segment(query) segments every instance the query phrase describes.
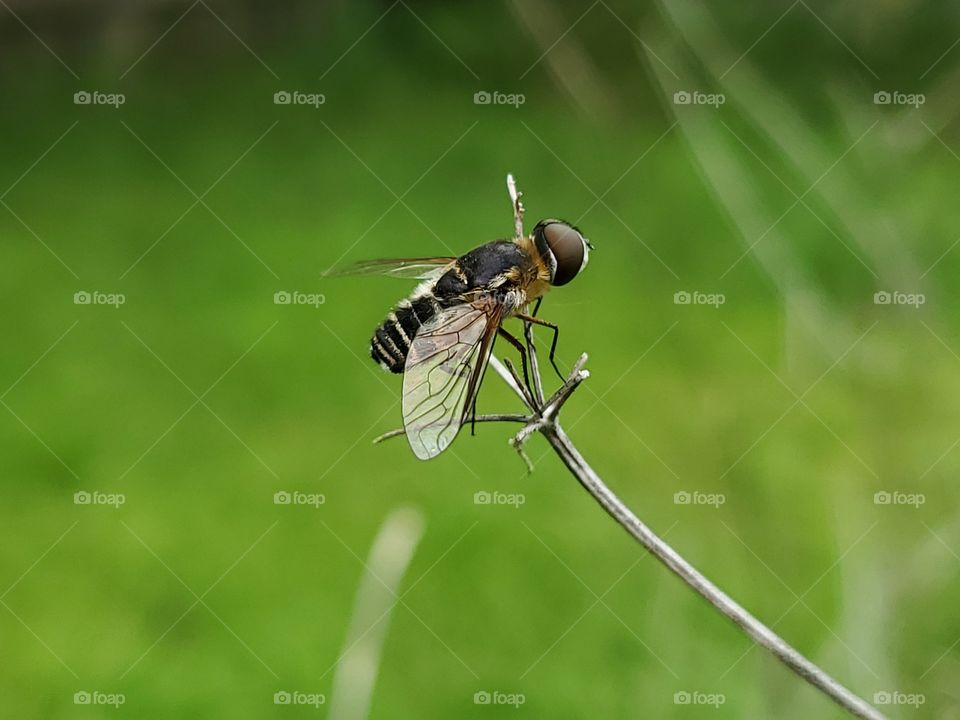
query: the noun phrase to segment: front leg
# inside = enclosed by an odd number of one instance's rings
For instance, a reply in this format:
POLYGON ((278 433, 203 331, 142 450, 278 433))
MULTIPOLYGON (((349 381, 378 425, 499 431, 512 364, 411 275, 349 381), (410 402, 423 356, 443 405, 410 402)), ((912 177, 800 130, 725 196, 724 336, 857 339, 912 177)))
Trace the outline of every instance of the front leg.
POLYGON ((528 370, 527 353, 526 349, 520 341, 501 326, 497 332, 515 347, 520 355, 525 386, 532 397, 536 397, 532 392, 529 377, 528 370))
MULTIPOLYGON (((557 325, 535 317, 535 316, 517 312, 516 317, 523 321, 549 328, 553 331, 553 335, 549 357, 549 359, 555 371, 562 381, 565 379, 558 367, 555 361, 555 353, 558 341, 559 333, 559 329, 557 325)), ((537 308, 540 308, 538 302, 537 308)))

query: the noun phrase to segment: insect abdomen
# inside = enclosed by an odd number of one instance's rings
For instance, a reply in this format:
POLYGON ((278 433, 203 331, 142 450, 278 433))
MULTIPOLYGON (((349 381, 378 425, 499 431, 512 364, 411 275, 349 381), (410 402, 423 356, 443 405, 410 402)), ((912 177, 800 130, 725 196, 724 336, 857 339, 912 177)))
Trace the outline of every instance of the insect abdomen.
POLYGON ((390 314, 376 330, 371 341, 371 357, 386 369, 393 373, 402 373, 407 355, 414 338, 421 325, 427 322, 439 310, 436 300, 429 296, 423 296, 412 300, 406 299, 400 302, 390 314))

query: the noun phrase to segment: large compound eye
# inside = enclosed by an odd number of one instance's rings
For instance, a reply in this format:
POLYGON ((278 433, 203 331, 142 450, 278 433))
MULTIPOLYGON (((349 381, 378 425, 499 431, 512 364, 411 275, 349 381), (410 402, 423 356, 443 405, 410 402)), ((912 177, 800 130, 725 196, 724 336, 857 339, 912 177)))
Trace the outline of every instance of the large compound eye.
POLYGON ((587 264, 589 251, 589 244, 577 230, 568 224, 560 221, 544 221, 539 228, 546 246, 552 255, 555 262, 555 266, 551 284, 557 286, 566 284, 576 276, 587 264))

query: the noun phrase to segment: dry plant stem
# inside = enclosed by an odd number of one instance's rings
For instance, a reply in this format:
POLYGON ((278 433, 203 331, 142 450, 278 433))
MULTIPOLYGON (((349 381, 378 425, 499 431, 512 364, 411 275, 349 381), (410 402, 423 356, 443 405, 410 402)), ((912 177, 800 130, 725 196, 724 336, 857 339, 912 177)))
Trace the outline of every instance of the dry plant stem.
POLYGON ((529 406, 536 406, 538 404, 532 397, 528 388, 525 383, 520 377, 511 361, 506 358, 503 361, 506 368, 509 372, 516 385, 520 389, 524 399, 525 404, 529 406))
POLYGON ((523 225, 523 217, 524 209, 521 200, 522 194, 517 190, 515 181, 511 173, 507 175, 507 182, 508 192, 511 201, 514 217, 514 224, 515 232, 514 239, 518 241, 522 239, 524 234, 523 225))
POLYGON ((542 405, 544 401, 544 397, 542 385, 542 379, 539 372, 538 360, 536 355, 533 335, 532 324, 528 322, 524 322, 524 337, 528 348, 532 348, 528 355, 533 381, 533 387, 538 403, 542 405))
MULTIPOLYGON (((651 530, 620 500, 589 465, 559 425, 557 416, 563 405, 589 374, 583 367, 587 359, 586 354, 581 355, 567 379, 551 397, 544 401, 536 350, 531 325, 525 322, 524 335, 526 342, 529 368, 533 381, 533 397, 508 361, 506 365, 495 356, 491 356, 490 365, 521 400, 531 415, 486 415, 477 417, 478 422, 499 421, 525 422, 524 426, 511 441, 532 472, 532 465, 522 446, 534 433, 541 433, 576 479, 613 519, 661 563, 796 674, 818 689, 853 716, 870 720, 887 720, 884 715, 845 687, 808 659, 716 586, 651 530)), ((523 208, 512 176, 508 176, 507 185, 513 206, 517 237, 522 237, 523 208)), ((396 430, 381 436, 377 441, 402 434, 404 430, 396 430)))
MULTIPOLYGON (((644 524, 616 495, 603 481, 582 456, 558 423, 558 411, 590 373, 582 368, 588 358, 584 353, 575 365, 573 371, 558 391, 542 404, 534 403, 515 372, 511 373, 497 357, 491 355, 490 364, 530 411, 529 415, 515 414, 479 415, 476 422, 521 422, 526 424, 511 442, 532 471, 532 466, 521 445, 534 433, 541 433, 576 479, 613 519, 659 561, 741 629, 758 644, 765 648, 791 670, 820 691, 853 716, 870 720, 887 720, 884 715, 845 687, 808 659, 721 590, 644 524)), ((404 434, 403 428, 380 435, 375 442, 404 434)), ((527 347, 532 369, 535 365, 535 350, 531 342, 527 347)))
MULTIPOLYGON (((659 561, 739 627, 758 644, 764 647, 794 672, 824 693, 853 716, 873 720, 884 720, 885 716, 814 664, 716 586, 651 530, 616 496, 589 465, 557 422, 557 412, 588 374, 583 368, 587 356, 583 354, 565 384, 539 409, 531 405, 500 364, 491 359, 491 365, 526 404, 532 415, 531 421, 514 439, 513 443, 525 441, 533 432, 540 432, 578 481, 609 515, 659 561)), ((535 366, 535 348, 528 339, 528 350, 531 366, 535 366)))
MULTIPOLYGON (((756 642, 767 649, 790 669, 826 695, 852 715, 870 720, 885 720, 885 716, 861 698, 853 693, 809 660, 717 587, 644 524, 610 489, 590 466, 565 434, 557 420, 559 410, 588 374, 583 368, 588 356, 582 354, 565 383, 548 401, 544 401, 532 325, 525 321, 524 333, 536 402, 530 402, 529 395, 493 356, 490 363, 531 411, 532 419, 511 441, 532 471, 532 466, 521 445, 535 432, 540 432, 578 481, 612 518, 665 566, 737 625, 756 642)), ((507 188, 513 207, 517 239, 523 235, 523 207, 512 175, 507 176, 507 188)))
MULTIPOLYGON (((488 414, 486 415, 479 415, 472 420, 479 423, 484 422, 514 422, 527 424, 533 419, 529 416, 520 414, 488 414)), ((373 440, 374 445, 388 439, 406 434, 404 428, 399 428, 382 434, 373 440)))

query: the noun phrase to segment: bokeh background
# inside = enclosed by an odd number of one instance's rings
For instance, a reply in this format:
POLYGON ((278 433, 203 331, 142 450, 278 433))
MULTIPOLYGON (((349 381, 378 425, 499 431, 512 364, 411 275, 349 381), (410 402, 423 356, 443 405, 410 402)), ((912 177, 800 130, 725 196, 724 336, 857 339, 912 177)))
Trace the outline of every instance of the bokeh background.
MULTIPOLYGON (((555 215, 576 222, 597 246, 585 275, 547 297, 540 314, 562 325, 559 359, 565 367, 586 350, 592 376, 564 409, 565 427, 584 455, 639 515, 711 578, 818 663, 893 717, 960 718, 960 326, 957 322, 960 22, 948 4, 902 0, 881 3, 513 2, 236 2, 3 0, 0 4, 0 221, 4 351, 1 355, 0 715, 4 717, 372 717, 837 718, 843 713, 761 651, 635 545, 585 494, 538 437, 527 446, 537 469, 530 475, 506 442, 515 427, 484 425, 433 462, 419 463, 401 438, 374 447, 372 438, 399 425, 399 378, 384 374, 366 357, 369 333, 411 284, 387 278, 324 279, 328 267, 377 256, 455 254, 512 231, 504 175, 516 174, 532 221, 555 215), (314 294, 315 304, 276 304, 280 292, 314 294), (476 493, 500 493, 514 504, 477 504, 476 493), (275 104, 277 92, 300 93, 298 102, 275 104)), ((491 374, 480 396, 480 411, 518 411, 517 403, 491 374)))

